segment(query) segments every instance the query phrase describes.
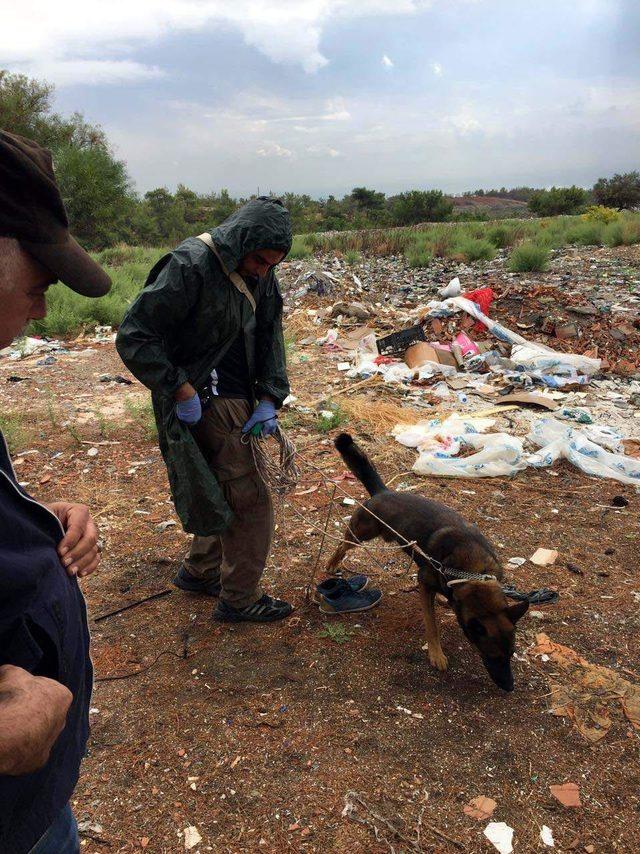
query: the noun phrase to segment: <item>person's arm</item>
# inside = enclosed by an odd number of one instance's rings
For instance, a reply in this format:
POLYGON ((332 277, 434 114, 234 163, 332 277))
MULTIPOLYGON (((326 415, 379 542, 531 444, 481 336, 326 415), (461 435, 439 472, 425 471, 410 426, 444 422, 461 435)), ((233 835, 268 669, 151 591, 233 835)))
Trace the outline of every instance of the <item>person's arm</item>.
POLYGON ((154 282, 143 289, 127 311, 117 334, 116 347, 123 362, 139 381, 156 393, 173 397, 178 402, 190 399, 195 393, 184 370, 170 361, 166 351, 165 342, 187 317, 198 299, 201 283, 199 272, 186 261, 173 254, 158 274, 154 282))
POLYGON ((10 665, 0 666, 0 775, 16 776, 34 772, 46 764, 53 746, 64 727, 67 713, 73 698, 71 692, 57 681, 44 677, 33 676, 24 669, 10 665))
POLYGON ((272 273, 273 281, 258 304, 256 314, 256 397, 261 400, 271 398, 276 408, 280 407, 290 391, 286 368, 286 355, 282 322, 282 299, 275 274, 272 273))

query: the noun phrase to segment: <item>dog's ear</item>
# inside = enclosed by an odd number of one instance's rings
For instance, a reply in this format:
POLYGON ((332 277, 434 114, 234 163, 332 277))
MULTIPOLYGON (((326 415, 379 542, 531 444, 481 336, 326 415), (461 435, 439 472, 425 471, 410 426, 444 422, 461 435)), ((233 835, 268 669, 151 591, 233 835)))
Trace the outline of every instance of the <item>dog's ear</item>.
POLYGON ((522 618, 529 608, 529 601, 521 601, 507 607, 506 612, 509 619, 514 625, 522 618))

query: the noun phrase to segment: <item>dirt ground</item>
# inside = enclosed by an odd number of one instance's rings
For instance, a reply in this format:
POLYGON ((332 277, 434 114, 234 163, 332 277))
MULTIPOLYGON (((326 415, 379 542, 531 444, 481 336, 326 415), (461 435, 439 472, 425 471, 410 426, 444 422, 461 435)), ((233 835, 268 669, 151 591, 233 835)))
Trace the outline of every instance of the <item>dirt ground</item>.
MULTIPOLYGON (((449 671, 439 674, 428 665, 413 571, 406 559, 372 545, 377 564, 363 550, 350 553, 347 568, 368 573, 385 594, 380 607, 357 616, 327 617, 305 601, 305 589, 317 561, 332 490, 324 478, 340 478, 345 470, 326 435, 305 424, 290 429, 302 452, 302 480, 278 512, 277 538, 265 579, 269 590, 296 603, 295 615, 277 626, 217 625, 210 618, 215 601, 172 590, 169 584, 189 543, 174 516, 160 453, 129 402, 144 399, 142 386, 99 382, 102 374, 128 376, 110 343, 79 341, 51 365, 38 367, 36 355, 18 362, 0 361, 0 409, 24 414, 26 435, 16 453, 18 477, 40 499, 70 498, 90 504, 101 527, 103 561, 100 570, 83 584, 88 602, 96 673, 90 748, 73 802, 86 852, 184 852, 186 828, 195 827, 203 840, 191 850, 225 852, 489 852, 495 850, 482 834, 489 820, 476 820, 463 813, 465 803, 482 794, 498 802, 491 820, 513 827, 515 852, 541 852, 540 829, 550 827, 558 851, 634 852, 640 849, 640 735, 615 702, 609 707, 610 730, 595 744, 584 738, 569 717, 550 714, 551 681, 558 668, 532 650, 540 631, 638 686, 640 682, 639 496, 631 487, 587 477, 568 464, 520 473, 516 478, 467 481, 423 479, 407 472, 416 456, 388 438, 351 427, 398 488, 410 488, 443 501, 480 526, 505 558, 529 557, 541 546, 560 552, 555 566, 510 566, 507 575, 524 591, 547 585, 561 592, 557 605, 535 606, 519 625, 513 694, 504 694, 491 683, 449 611, 440 608, 449 671), (579 785, 582 807, 564 808, 548 788, 568 781, 579 785), (164 590, 166 595, 107 619, 95 619, 115 609, 164 590), (610 507, 615 495, 628 498, 628 507, 610 507)), ((291 361, 292 387, 300 400, 320 399, 336 369, 311 347, 298 349, 291 361)), ((350 511, 335 494, 328 531, 336 537, 350 511)), ((364 497, 360 484, 342 478, 338 484, 356 498, 364 497)), ((375 407, 375 393, 363 399, 375 407)), ((326 542, 320 564, 332 547, 326 542)))

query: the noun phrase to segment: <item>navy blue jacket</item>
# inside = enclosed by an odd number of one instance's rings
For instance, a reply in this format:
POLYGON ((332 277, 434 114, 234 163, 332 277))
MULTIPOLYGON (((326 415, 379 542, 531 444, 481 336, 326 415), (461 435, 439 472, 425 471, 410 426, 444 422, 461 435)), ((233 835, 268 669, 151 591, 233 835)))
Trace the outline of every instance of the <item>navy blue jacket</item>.
POLYGON ((63 535, 62 526, 53 514, 29 496, 17 483, 4 439, 0 432, 0 665, 9 664, 22 667, 33 674, 52 678, 67 686, 74 696, 65 727, 54 746, 47 764, 40 771, 20 776, 0 776, 0 854, 26 854, 42 836, 68 802, 76 784, 89 733, 88 716, 93 677, 89 651, 89 637, 85 603, 75 578, 70 578, 60 563, 56 548, 63 535))

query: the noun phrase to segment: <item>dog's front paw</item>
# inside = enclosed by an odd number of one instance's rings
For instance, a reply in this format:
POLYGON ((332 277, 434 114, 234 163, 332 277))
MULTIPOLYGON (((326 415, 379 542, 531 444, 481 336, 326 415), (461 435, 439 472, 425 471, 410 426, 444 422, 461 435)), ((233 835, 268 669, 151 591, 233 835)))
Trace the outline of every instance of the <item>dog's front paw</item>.
POLYGON ((438 669, 440 671, 446 671, 448 667, 448 659, 442 651, 441 649, 430 649, 428 651, 428 655, 431 665, 438 669))

